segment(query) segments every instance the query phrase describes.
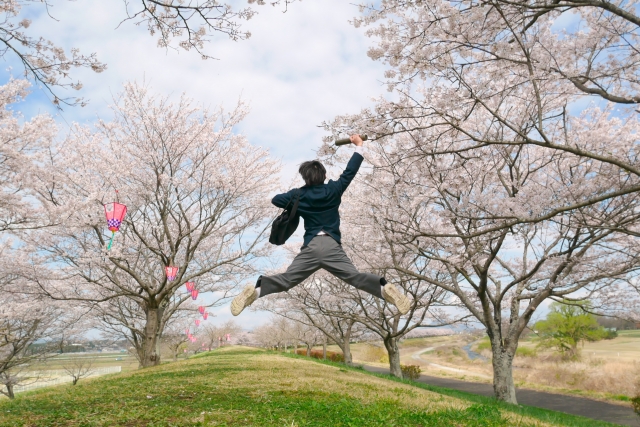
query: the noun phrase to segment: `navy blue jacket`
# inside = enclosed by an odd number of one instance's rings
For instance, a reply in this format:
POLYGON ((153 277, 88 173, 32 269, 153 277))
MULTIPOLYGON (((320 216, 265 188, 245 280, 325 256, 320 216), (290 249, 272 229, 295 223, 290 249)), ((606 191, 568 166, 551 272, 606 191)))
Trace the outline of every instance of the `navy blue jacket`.
MULTIPOLYGON (((343 172, 337 181, 329 180, 327 184, 309 186, 305 185, 300 189, 301 193, 299 204, 297 211, 304 220, 305 233, 304 238, 304 247, 321 231, 324 231, 339 243, 341 242, 339 207, 342 195, 359 170, 363 160, 362 154, 354 153, 343 172)), ((285 193, 276 195, 272 200, 273 205, 284 209, 295 195, 298 189, 294 189, 285 193)))

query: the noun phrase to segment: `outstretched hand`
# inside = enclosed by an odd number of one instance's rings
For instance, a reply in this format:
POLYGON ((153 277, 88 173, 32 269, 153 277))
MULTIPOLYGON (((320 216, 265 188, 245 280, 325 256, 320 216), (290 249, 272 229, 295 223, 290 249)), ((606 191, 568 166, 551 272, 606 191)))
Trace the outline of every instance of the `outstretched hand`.
POLYGON ((350 136, 350 139, 353 144, 357 146, 361 146, 363 145, 363 141, 359 134, 355 134, 350 136))

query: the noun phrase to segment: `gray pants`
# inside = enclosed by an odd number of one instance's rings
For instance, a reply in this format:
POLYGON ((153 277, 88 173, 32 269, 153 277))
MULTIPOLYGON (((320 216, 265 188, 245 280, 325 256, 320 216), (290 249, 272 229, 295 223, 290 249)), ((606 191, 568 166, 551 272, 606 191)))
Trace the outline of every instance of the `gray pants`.
POLYGON ((262 276, 260 297, 270 294, 287 291, 302 282, 312 274, 322 268, 340 279, 353 286, 377 297, 382 299, 381 290, 381 277, 373 274, 359 272, 347 256, 341 246, 331 236, 324 235, 314 237, 308 245, 303 247, 285 273, 269 276, 262 276))

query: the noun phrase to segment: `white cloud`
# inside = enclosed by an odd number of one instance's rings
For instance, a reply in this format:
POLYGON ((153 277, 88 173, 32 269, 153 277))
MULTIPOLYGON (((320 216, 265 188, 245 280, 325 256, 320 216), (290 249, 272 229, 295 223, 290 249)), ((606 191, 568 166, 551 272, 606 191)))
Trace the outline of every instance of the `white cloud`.
MULTIPOLYGON (((273 156, 282 159, 284 164, 283 184, 290 184, 300 162, 314 157, 324 132, 317 126, 337 115, 356 111, 371 104, 371 97, 383 93, 381 65, 370 60, 365 54, 370 42, 364 35, 364 29, 355 29, 347 21, 359 13, 355 5, 339 0, 306 1, 292 4, 286 14, 278 7, 260 6, 258 15, 242 26, 253 34, 249 40, 233 42, 220 33, 207 48, 207 52, 218 59, 202 61, 196 52, 165 50, 156 47, 156 40, 143 28, 126 21, 116 29, 125 15, 123 2, 108 0, 73 1, 57 1, 51 11, 55 21, 40 9, 24 9, 33 20, 30 30, 52 40, 66 49, 77 47, 84 53, 96 52, 100 60, 108 64, 108 69, 101 74, 77 69, 73 74, 85 84, 79 95, 91 101, 87 107, 67 107, 61 114, 65 121, 89 122, 97 116, 109 119, 108 104, 126 81, 146 79, 157 92, 171 94, 185 93, 204 105, 214 107, 222 103, 230 108, 241 98, 251 104, 251 113, 239 130, 248 136, 252 143, 269 148, 273 156)), ((37 90, 21 108, 27 116, 42 111, 56 112, 37 90)), ((267 315, 244 314, 240 319, 247 327, 253 327, 267 315)), ((226 318, 230 314, 227 306, 217 310, 218 319, 226 318)), ((19 67, 11 62, 17 75, 19 67)))

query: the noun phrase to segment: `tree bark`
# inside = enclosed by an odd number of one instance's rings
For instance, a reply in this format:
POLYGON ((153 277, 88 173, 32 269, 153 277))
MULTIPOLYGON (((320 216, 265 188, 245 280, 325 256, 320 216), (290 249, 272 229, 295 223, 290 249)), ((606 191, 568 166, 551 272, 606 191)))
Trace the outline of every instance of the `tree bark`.
POLYGON ((385 347, 388 353, 389 360, 390 370, 391 375, 399 378, 403 378, 403 377, 400 365, 400 352, 395 338, 388 338, 384 340, 385 347))
POLYGON ((7 391, 7 395, 9 399, 13 399, 15 398, 14 389, 14 385, 10 383, 6 384, 5 384, 7 391))
POLYGON ((502 401, 513 404, 517 404, 514 381, 513 380, 513 361, 515 350, 506 348, 498 343, 492 343, 492 348, 493 360, 492 360, 494 375, 493 381, 494 391, 496 399, 502 401))
POLYGON ((146 367, 155 366, 160 364, 160 354, 156 351, 157 347, 156 345, 158 340, 160 325, 160 320, 161 310, 157 308, 149 308, 146 313, 147 315, 145 329, 145 336, 142 345, 142 353, 140 363, 141 367, 145 368, 146 367))
POLYGON ((350 340, 353 323, 350 323, 347 330, 343 336, 342 346, 341 347, 343 354, 344 363, 349 366, 352 365, 352 357, 350 349, 350 340))
POLYGON ((326 360, 327 358, 327 346, 326 339, 323 343, 323 359, 326 360))
POLYGON ((349 336, 345 336, 344 338, 342 347, 344 362, 347 365, 352 365, 352 357, 350 349, 350 340, 349 336))
POLYGON ((309 357, 311 356, 311 347, 308 343, 307 345, 306 356, 309 357))

